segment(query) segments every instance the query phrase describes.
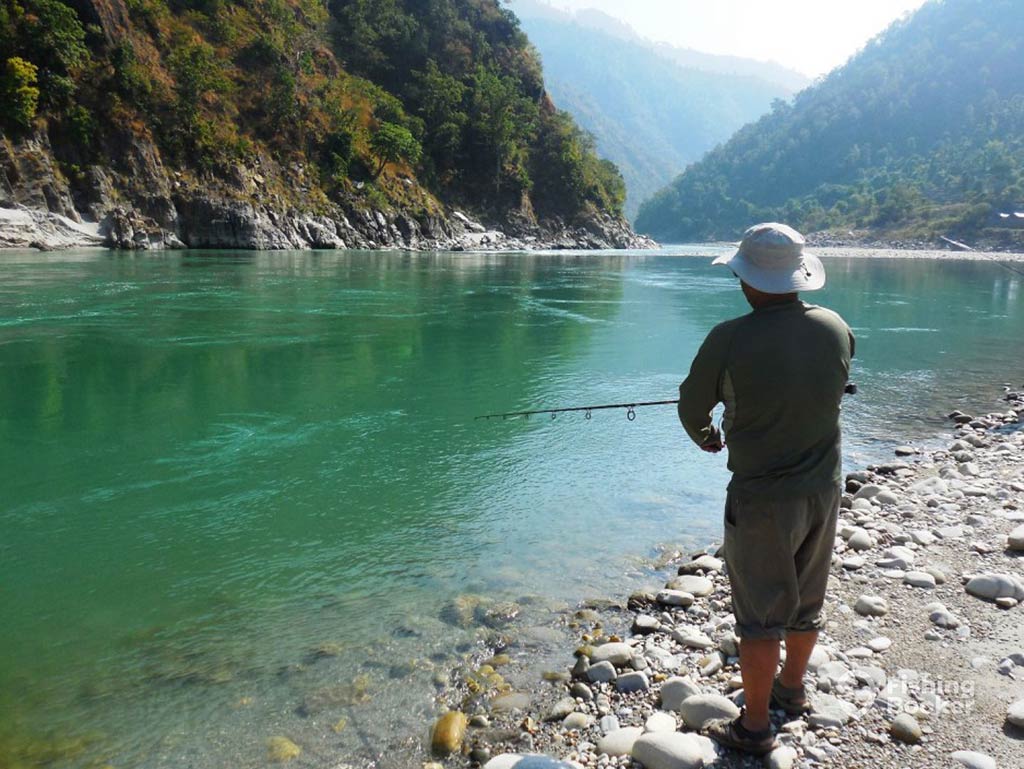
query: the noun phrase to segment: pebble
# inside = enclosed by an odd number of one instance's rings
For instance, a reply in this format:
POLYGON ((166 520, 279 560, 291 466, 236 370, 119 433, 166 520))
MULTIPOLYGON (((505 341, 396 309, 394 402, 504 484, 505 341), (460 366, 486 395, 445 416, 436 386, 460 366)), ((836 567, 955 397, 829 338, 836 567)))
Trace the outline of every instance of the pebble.
POLYGON ((576 700, 572 697, 565 697, 556 702, 545 716, 543 720, 547 722, 558 721, 563 719, 575 710, 576 706, 576 700))
POLYGON ((993 600, 1002 597, 1010 597, 1019 600, 1024 599, 1024 585, 1020 580, 1013 576, 1005 574, 983 574, 971 578, 967 583, 965 589, 970 594, 984 599, 993 600))
POLYGON ((662 709, 670 711, 678 711, 683 702, 690 697, 700 694, 700 687, 688 678, 678 677, 672 677, 664 682, 660 692, 662 709))
POLYGON ((905 574, 903 579, 904 583, 913 587, 929 589, 935 588, 937 583, 935 577, 928 573, 914 571, 910 571, 905 574))
POLYGON ((922 729, 914 716, 908 713, 902 713, 894 719, 890 725, 889 730, 894 739, 907 744, 916 744, 922 739, 922 729))
POLYGON ((871 535, 864 529, 859 529, 847 540, 847 544, 850 549, 857 551, 863 551, 874 547, 875 542, 871 535))
POLYGON ((765 762, 766 769, 792 769, 796 762, 798 756, 797 751, 792 747, 787 745, 783 745, 776 748, 766 757, 765 762))
POLYGON ((1015 702, 1010 705, 1007 712, 1006 721, 1010 724, 1016 727, 1024 728, 1024 699, 1015 702))
POLYGON ((666 587, 667 590, 679 591, 690 594, 695 597, 701 597, 710 595, 714 590, 714 585, 711 580, 705 577, 696 575, 681 575, 672 580, 666 587))
POLYGON ((531 699, 528 694, 520 692, 511 692, 495 697, 491 702, 491 707, 494 712, 509 712, 517 710, 526 710, 530 705, 531 699))
POLYGON ((888 611, 888 604, 886 600, 879 596, 861 595, 857 600, 853 609, 859 614, 866 616, 884 616, 888 611))
POLYGON ((665 589, 656 594, 656 601, 660 604, 668 606, 688 607, 694 603, 695 598, 693 594, 679 590, 675 590, 665 589))
POLYGON ((280 736, 268 738, 267 745, 268 758, 271 762, 278 763, 283 763, 299 757, 302 752, 301 748, 292 741, 286 737, 280 736))
POLYGON ((962 750, 951 753, 951 758, 969 769, 997 769, 997 763, 993 757, 979 752, 962 750))
POLYGON ((690 697, 683 701, 679 709, 684 722, 689 728, 699 731, 710 721, 726 718, 736 718, 740 712, 738 707, 730 699, 718 694, 699 694, 690 697))
POLYGON ((870 640, 867 645, 873 652, 881 652, 885 651, 891 647, 892 643, 891 639, 883 636, 879 636, 870 640))
POLYGON ((642 735, 635 741, 630 755, 647 769, 701 769, 705 764, 705 756, 700 742, 692 735, 675 732, 656 732, 642 735))
POLYGON ((620 642, 612 642, 595 647, 590 657, 592 665, 603 662, 608 662, 615 666, 621 667, 629 664, 634 655, 633 647, 626 643, 620 642))
POLYGON ((641 671, 636 671, 619 675, 616 681, 616 687, 619 692, 624 693, 630 693, 649 690, 650 685, 649 680, 646 674, 641 671))
POLYGON ((594 721, 594 717, 588 714, 577 712, 573 712, 566 716, 562 723, 563 727, 568 730, 579 730, 586 729, 594 721))
POLYGON ((549 756, 537 754, 503 754, 493 758, 484 765, 484 769, 528 769, 565 769, 579 769, 578 764, 558 760, 549 756))
POLYGON ((626 756, 630 755, 637 740, 645 731, 639 727, 626 727, 610 732, 597 741, 597 751, 612 757, 626 756))
POLYGON ((1010 550, 1017 552, 1024 551, 1024 525, 1021 525, 1012 530, 1008 535, 1007 546, 1010 550))
POLYGON ((645 722, 644 729, 646 732, 675 731, 677 728, 677 723, 675 717, 668 713, 663 711, 653 713, 645 722))
POLYGON ((460 751, 468 723, 467 715, 459 711, 449 711, 438 718, 433 728, 431 736, 431 746, 434 753, 440 755, 446 755, 460 751))
POLYGON ((603 683, 613 681, 618 676, 614 666, 611 662, 606 661, 590 666, 587 670, 586 675, 587 679, 593 683, 603 683))

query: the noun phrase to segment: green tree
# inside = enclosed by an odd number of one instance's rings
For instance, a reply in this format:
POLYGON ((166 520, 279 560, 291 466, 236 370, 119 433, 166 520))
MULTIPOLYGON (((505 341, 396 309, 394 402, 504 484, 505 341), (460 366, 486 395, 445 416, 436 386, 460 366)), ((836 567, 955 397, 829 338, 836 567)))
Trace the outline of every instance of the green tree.
POLYGON ((407 128, 393 123, 383 122, 374 133, 370 141, 370 149, 378 161, 378 165, 373 174, 373 180, 379 177, 388 163, 404 162, 413 165, 420 161, 422 151, 421 145, 407 128))
POLYGON ((6 60, 0 87, 6 107, 3 117, 12 124, 23 129, 29 129, 35 117, 40 94, 37 84, 38 67, 30 62, 18 57, 13 57, 6 60))

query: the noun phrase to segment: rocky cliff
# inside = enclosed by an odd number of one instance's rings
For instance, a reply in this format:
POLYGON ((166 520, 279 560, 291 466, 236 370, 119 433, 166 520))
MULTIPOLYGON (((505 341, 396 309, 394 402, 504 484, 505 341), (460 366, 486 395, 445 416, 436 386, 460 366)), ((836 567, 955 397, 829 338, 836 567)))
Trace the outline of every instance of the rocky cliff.
POLYGON ((255 0, 247 4, 146 0, 26 0, 26 6, 0 18, 0 88, 20 98, 17 111, 0 120, 0 246, 52 248, 90 244, 126 249, 193 248, 408 248, 412 249, 643 248, 653 242, 634 234, 621 215, 617 170, 596 157, 577 128, 549 102, 524 35, 493 0, 440 0, 452 17, 441 25, 434 11, 413 6, 394 24, 434 35, 416 59, 388 48, 384 21, 366 38, 345 38, 373 18, 375 3, 333 3, 329 9, 315 0, 255 0), (481 31, 475 47, 449 54, 462 27, 481 31), (407 79, 420 84, 404 92, 407 79))

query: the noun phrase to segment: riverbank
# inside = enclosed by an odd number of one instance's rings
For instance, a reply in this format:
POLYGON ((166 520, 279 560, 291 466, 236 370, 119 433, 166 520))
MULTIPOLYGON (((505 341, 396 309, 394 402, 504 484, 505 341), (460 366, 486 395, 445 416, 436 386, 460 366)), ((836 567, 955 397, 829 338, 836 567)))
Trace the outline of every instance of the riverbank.
POLYGON ((936 238, 920 238, 891 236, 886 233, 868 230, 852 231, 826 231, 810 233, 806 237, 808 246, 815 249, 850 248, 889 251, 917 251, 946 253, 969 256, 980 253, 1002 253, 1019 254, 1024 251, 1024 231, 1008 229, 987 229, 981 234, 962 243, 966 249, 956 247, 952 242, 936 238))
POLYGON ((104 212, 101 218, 88 221, 71 208, 70 215, 24 207, 0 207, 0 248, 32 248, 43 251, 93 247, 137 251, 197 248, 204 249, 286 250, 397 249, 417 251, 507 251, 652 249, 658 246, 651 238, 634 233, 623 219, 596 211, 572 223, 555 218, 542 221, 514 218, 502 223, 484 224, 457 210, 444 215, 416 215, 396 209, 380 210, 337 206, 328 214, 315 214, 294 210, 277 210, 251 203, 198 195, 166 201, 169 212, 160 222, 133 209, 118 206, 104 212))
MULTIPOLYGON (((1000 409, 977 419, 954 411, 955 439, 945 448, 924 453, 912 446, 897 448, 898 460, 849 474, 843 501, 826 609, 829 620, 813 658, 808 680, 812 710, 807 718, 789 719, 775 713, 780 745, 764 762, 769 767, 837 766, 1006 768, 1019 766, 1024 734, 1020 681, 1024 674, 1024 629, 1019 602, 1024 601, 1024 430, 1020 430, 1024 393, 1009 390, 1000 409)), ((643 766, 647 769, 687 769, 705 766, 759 766, 760 760, 722 751, 697 732, 708 717, 735 715, 742 696, 724 563, 710 551, 686 555, 672 553, 664 560, 666 583, 633 594, 628 600, 591 601, 565 621, 579 647, 565 650, 564 668, 545 672, 541 683, 523 683, 521 671, 530 667, 529 652, 494 650, 454 673, 438 701, 453 710, 439 717, 432 734, 435 749, 449 768, 483 763, 489 769, 515 767, 517 753, 553 756, 529 762, 530 768, 643 766)))

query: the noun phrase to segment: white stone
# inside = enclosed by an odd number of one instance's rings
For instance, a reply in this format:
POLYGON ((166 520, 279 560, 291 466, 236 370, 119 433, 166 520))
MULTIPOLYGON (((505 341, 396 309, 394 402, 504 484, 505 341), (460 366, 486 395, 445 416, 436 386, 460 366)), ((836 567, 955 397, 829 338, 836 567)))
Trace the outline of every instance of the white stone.
POLYGON ((1020 525, 1011 531, 1008 536, 1007 545, 1010 550, 1015 551, 1024 551, 1024 525, 1020 525))
POLYGON ((888 611, 888 605, 885 599, 879 596, 862 595, 857 600, 855 604, 854 609, 857 613, 866 616, 884 616, 888 611))
POLYGON ((679 710, 685 724, 692 729, 699 731, 710 721, 719 719, 734 718, 739 715, 739 708, 730 700, 722 695, 714 694, 698 694, 690 697, 683 701, 679 710))
POLYGON ((616 680, 616 687, 619 692, 624 693, 631 693, 641 691, 645 691, 649 689, 649 680, 646 674, 642 671, 635 671, 622 674, 616 680))
POLYGON ((994 758, 982 753, 971 751, 962 750, 951 753, 951 758, 969 769, 997 769, 997 764, 994 758))
POLYGON ((765 759, 765 765, 767 769, 791 769, 795 764, 797 757, 797 751, 792 747, 787 745, 783 745, 774 749, 765 759))
POLYGON ((614 757, 630 755, 636 740, 642 735, 644 730, 639 727, 624 727, 608 733, 597 741, 597 751, 614 757))
POLYGON ((905 584, 915 587, 929 589, 936 587, 936 578, 930 574, 924 572, 910 571, 905 574, 903 580, 905 584))
POLYGON ((877 653, 885 651, 892 646, 892 640, 884 636, 880 636, 870 640, 867 645, 873 651, 877 653))
POLYGON ((875 545, 875 542, 871 535, 864 529, 857 529, 847 541, 848 547, 855 551, 861 551, 869 549, 875 545))
POLYGON ((1010 705, 1007 712, 1006 721, 1014 726, 1024 728, 1024 699, 1015 702, 1010 705))
POLYGON ((632 660, 634 656, 634 649, 629 644, 621 642, 612 642, 595 647, 591 656, 591 662, 595 664, 606 661, 620 667, 629 664, 632 660))
POLYGON ((691 735, 677 732, 665 733, 644 734, 634 743, 631 753, 632 758, 641 763, 647 769, 701 769, 704 765, 704 756, 701 744, 691 735))
POLYGON ((875 484, 864 484, 854 495, 854 500, 865 499, 870 499, 876 496, 883 491, 883 487, 875 484))
POLYGON ((970 594, 984 599, 993 600, 1002 597, 1011 597, 1019 600, 1024 599, 1024 584, 1017 578, 1011 575, 1003 574, 985 574, 972 577, 966 585, 966 591, 970 594))
POLYGON ((681 575, 672 580, 665 588, 672 590, 686 592, 696 597, 700 597, 710 595, 714 589, 714 585, 711 580, 705 577, 696 575, 681 575))
POLYGON ((656 601, 660 604, 668 606, 688 607, 694 603, 694 596, 690 593, 678 590, 673 590, 665 589, 656 594, 656 601))
POLYGON ((688 698, 701 693, 700 687, 689 678, 679 677, 673 677, 666 680, 662 685, 660 692, 662 709, 670 711, 678 711, 680 706, 688 698))
POLYGON ((586 674, 589 681, 593 683, 601 683, 615 680, 617 675, 614 666, 611 662, 603 661, 588 668, 586 674))
POLYGON ((646 721, 644 727, 644 732, 676 731, 677 727, 677 723, 675 717, 669 713, 661 711, 653 713, 646 721))
POLYGON ((560 761, 552 757, 538 754, 502 754, 491 759, 485 764, 484 769, 580 769, 580 765, 571 761, 560 761))
POLYGON ((889 727, 890 733, 895 739, 908 744, 915 744, 920 741, 922 734, 922 730, 916 719, 910 713, 902 713, 893 720, 889 727))

